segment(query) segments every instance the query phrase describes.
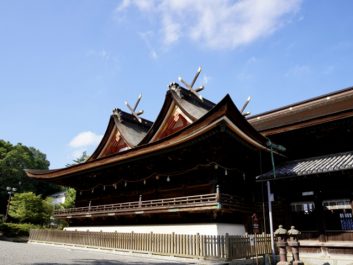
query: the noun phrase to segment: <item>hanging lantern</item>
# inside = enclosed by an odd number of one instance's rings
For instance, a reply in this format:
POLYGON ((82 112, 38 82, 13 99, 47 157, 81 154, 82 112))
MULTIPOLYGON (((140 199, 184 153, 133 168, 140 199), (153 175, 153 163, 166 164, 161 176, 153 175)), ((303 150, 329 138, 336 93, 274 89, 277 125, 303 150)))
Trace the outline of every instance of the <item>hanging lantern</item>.
POLYGON ((82 195, 82 191, 81 190, 79 194, 82 195))
POLYGON ((156 180, 159 180, 159 175, 156 175, 155 179, 156 177, 156 180))
POLYGON ((104 192, 106 190, 106 186, 104 184, 103 188, 104 192))
POLYGON ((114 189, 117 189, 117 184, 115 184, 117 183, 113 184, 114 189))
POLYGON ((168 175, 166 181, 169 182, 170 182, 170 177, 168 175))
POLYGON ((124 186, 127 187, 127 182, 125 180, 124 186))
POLYGON ((226 177, 228 174, 228 170, 226 168, 224 173, 226 177))
POLYGON ((219 169, 218 168, 218 164, 215 164, 214 167, 215 170, 219 169))
POLYGON ((146 180, 145 181, 144 179, 143 184, 146 185, 146 180))
POLYGON ((91 193, 94 193, 94 188, 92 188, 91 193))

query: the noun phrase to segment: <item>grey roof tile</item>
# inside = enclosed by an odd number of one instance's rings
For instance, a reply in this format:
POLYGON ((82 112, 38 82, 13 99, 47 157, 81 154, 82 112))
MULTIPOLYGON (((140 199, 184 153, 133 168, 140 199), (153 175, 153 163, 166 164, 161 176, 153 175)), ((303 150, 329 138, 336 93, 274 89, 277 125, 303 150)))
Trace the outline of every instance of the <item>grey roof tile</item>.
MULTIPOLYGON (((337 171, 353 169, 353 151, 348 152, 333 154, 329 154, 324 156, 307 158, 305 159, 289 161, 281 165, 276 168, 276 178, 292 177, 309 175, 316 174, 333 172, 337 171)), ((260 181, 274 178, 273 176, 272 170, 256 177, 257 180, 260 181)))

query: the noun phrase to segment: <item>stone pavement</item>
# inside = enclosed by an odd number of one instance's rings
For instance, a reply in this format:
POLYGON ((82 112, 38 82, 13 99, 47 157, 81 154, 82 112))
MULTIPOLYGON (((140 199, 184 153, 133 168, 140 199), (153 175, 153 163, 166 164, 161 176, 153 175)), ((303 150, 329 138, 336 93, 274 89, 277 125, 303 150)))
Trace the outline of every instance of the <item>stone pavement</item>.
POLYGON ((68 247, 57 245, 53 245, 30 243, 17 243, 4 241, 0 241, 0 265, 63 265, 67 264, 76 265, 123 265, 127 264, 140 265, 164 265, 169 264, 180 265, 203 264, 218 264, 213 262, 162 256, 154 256, 146 254, 137 254, 109 251, 101 251, 92 249, 68 247))

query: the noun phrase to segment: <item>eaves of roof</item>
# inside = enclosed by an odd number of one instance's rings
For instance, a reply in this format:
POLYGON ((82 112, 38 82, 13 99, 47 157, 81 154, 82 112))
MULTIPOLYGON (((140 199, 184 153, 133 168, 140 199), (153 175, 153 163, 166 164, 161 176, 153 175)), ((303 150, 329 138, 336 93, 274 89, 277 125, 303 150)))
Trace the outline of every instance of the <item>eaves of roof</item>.
POLYGON ((105 145, 109 139, 112 132, 115 126, 115 125, 114 121, 112 117, 110 117, 107 128, 102 139, 97 147, 90 157, 86 160, 89 161, 91 161, 97 158, 103 149, 105 145))
MULTIPOLYGON (((353 151, 340 153, 325 155, 324 156, 314 157, 298 160, 289 161, 277 167, 275 171, 277 180, 281 179, 298 177, 301 176, 305 176, 316 175, 320 174, 329 173, 353 169, 353 151)), ((275 180, 273 176, 273 171, 270 171, 256 177, 257 181, 275 180)))
POLYGON ((258 131, 268 136, 276 133, 288 131, 318 124, 347 117, 353 116, 353 86, 345 89, 331 93, 286 106, 253 116, 249 117, 248 120, 258 131))

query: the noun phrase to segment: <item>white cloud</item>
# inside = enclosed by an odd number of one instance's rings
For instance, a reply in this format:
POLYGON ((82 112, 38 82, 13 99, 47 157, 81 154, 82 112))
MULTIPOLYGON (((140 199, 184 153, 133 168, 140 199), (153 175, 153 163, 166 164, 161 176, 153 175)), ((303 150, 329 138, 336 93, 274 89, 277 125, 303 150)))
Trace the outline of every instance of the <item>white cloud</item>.
POLYGON ((77 135, 70 141, 69 146, 73 148, 80 148, 98 145, 101 139, 102 139, 102 135, 98 135, 90 131, 84 131, 86 132, 82 132, 77 135))
POLYGON ((148 11, 154 8, 154 1, 148 0, 123 0, 118 6, 116 9, 118 12, 122 11, 128 7, 132 4, 134 4, 139 10, 144 11, 148 11))
POLYGON ((81 149, 76 149, 78 150, 74 150, 71 155, 71 158, 74 160, 79 158, 82 157, 83 153, 87 150, 81 149))
POLYGON ((131 6, 131 1, 129 0, 122 0, 120 4, 117 6, 116 11, 120 12, 127 8, 130 4, 131 6))
POLYGON ((173 21, 172 17, 168 15, 164 15, 163 18, 163 23, 162 21, 163 26, 162 30, 164 35, 163 41, 165 45, 170 45, 178 41, 180 37, 181 33, 181 26, 180 24, 173 21))
POLYGON ((216 49, 232 49, 252 43, 258 39, 269 35, 276 31, 289 20, 287 16, 295 13, 299 10, 302 0, 240 0, 236 1, 226 0, 220 0, 216 1, 212 0, 157 0, 153 1, 143 0, 123 0, 117 8, 117 12, 121 12, 130 7, 135 7, 141 12, 157 19, 160 27, 159 32, 163 44, 167 46, 176 43, 182 38, 186 38, 211 48, 216 49))
POLYGON ((145 43, 149 51, 149 54, 152 59, 157 60, 159 56, 156 50, 152 47, 151 43, 151 39, 155 38, 154 37, 154 33, 151 31, 146 31, 148 32, 143 32, 139 33, 140 36, 145 43))

